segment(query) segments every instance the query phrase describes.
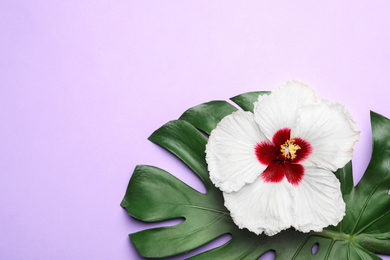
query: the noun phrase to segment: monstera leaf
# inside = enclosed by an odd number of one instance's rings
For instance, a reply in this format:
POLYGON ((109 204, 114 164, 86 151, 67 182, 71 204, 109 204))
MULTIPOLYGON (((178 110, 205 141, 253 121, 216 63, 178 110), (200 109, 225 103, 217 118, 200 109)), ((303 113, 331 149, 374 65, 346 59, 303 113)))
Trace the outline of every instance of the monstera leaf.
MULTIPOLYGON (((185 221, 175 226, 155 228, 128 235, 142 257, 159 258, 181 254, 201 246, 225 234, 231 234, 232 238, 224 245, 194 256, 190 259, 257 259, 267 251, 272 250, 276 252, 276 259, 381 259, 373 253, 390 254, 390 195, 388 194, 390 186, 390 120, 376 113, 371 112, 371 120, 373 136, 373 149, 371 161, 363 177, 356 187, 353 186, 351 162, 334 174, 340 179, 343 196, 347 206, 346 215, 336 228, 331 226, 318 233, 301 233, 290 229, 271 237, 264 235, 256 235, 245 229, 241 230, 234 224, 224 204, 222 194, 209 180, 207 166, 205 159, 205 146, 208 140, 201 131, 209 134, 223 117, 238 109, 224 101, 213 101, 189 109, 177 120, 169 122, 154 132, 149 138, 153 142, 167 149, 179 158, 204 182, 207 192, 203 194, 188 186, 164 170, 151 166, 141 165, 137 166, 131 178, 124 198, 121 204, 131 216, 146 222, 154 222, 183 217, 185 221), (313 255, 312 250, 314 245, 318 245, 318 250, 313 255)), ((245 110, 253 111, 253 103, 259 96, 270 92, 252 92, 237 96, 231 99, 245 110)))

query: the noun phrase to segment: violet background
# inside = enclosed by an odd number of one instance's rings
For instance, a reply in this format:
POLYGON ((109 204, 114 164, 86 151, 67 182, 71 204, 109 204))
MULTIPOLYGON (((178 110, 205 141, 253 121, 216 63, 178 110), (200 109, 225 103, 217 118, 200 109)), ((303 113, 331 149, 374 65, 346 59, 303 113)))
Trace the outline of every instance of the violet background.
MULTIPOLYGON (((313 86, 319 98, 343 103, 353 116, 361 133, 361 140, 355 145, 354 172, 355 184, 363 173, 371 155, 371 134, 369 110, 375 111, 389 117, 390 75, 390 1, 221 1, 148 1, 102 0, 94 1, 2 0, 0 4, 0 150, 0 259, 141 259, 127 235, 159 224, 147 224, 134 220, 119 206, 134 168, 138 164, 155 165, 170 172, 195 188, 204 189, 199 181, 178 159, 146 139, 152 132, 170 120, 177 119, 187 108, 213 100, 224 100, 241 93, 258 90, 271 90, 289 79, 296 79, 313 86)), ((226 242, 229 237, 224 237, 209 245, 172 259, 182 259, 226 242)), ((272 259, 272 254, 267 254, 266 259, 272 259)), ((163 225, 171 225, 176 222, 168 222, 163 225)))

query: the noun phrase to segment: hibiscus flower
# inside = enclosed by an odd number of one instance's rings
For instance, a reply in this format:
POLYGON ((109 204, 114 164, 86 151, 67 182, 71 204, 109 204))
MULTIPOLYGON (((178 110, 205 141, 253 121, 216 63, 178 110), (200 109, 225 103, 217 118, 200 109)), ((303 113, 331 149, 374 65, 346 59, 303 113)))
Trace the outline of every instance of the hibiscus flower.
POLYGON ((237 111, 225 117, 211 133, 206 148, 206 156, 211 180, 223 193, 225 205, 230 212, 233 220, 239 228, 245 228, 257 234, 273 235, 285 229, 292 227, 302 232, 319 231, 330 225, 337 225, 345 214, 345 204, 342 198, 339 181, 332 172, 342 167, 351 160, 354 144, 359 138, 360 133, 355 130, 356 125, 342 104, 333 104, 323 100, 317 101, 314 91, 308 86, 302 83, 294 81, 278 87, 269 95, 259 96, 258 101, 254 103, 254 112, 237 111))

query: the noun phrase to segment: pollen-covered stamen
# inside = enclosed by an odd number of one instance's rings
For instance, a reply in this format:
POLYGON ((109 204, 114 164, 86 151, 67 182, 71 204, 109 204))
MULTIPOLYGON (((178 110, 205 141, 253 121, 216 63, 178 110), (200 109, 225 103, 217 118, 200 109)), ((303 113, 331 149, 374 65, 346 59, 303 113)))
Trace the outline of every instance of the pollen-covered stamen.
POLYGON ((291 159, 291 160, 295 159, 297 155, 296 156, 296 151, 302 148, 298 145, 294 144, 295 140, 288 140, 282 145, 280 150, 285 158, 287 159, 291 159))

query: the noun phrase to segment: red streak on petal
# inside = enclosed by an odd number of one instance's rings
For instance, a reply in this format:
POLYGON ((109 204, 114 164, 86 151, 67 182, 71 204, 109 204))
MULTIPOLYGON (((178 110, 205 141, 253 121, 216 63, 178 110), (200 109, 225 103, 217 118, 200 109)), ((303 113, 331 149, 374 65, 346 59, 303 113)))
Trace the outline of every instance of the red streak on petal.
POLYGON ((285 176, 286 176, 288 182, 292 184, 293 185, 298 185, 302 179, 304 174, 304 168, 302 165, 298 164, 294 164, 286 162, 283 166, 285 176))
POLYGON ((304 168, 302 165, 298 164, 293 164, 286 161, 285 162, 277 161, 272 161, 268 166, 265 171, 261 174, 261 176, 264 182, 268 182, 277 183, 283 180, 284 177, 286 177, 288 182, 292 184, 293 185, 298 185, 301 181, 303 177, 304 173, 304 168))
POLYGON ((301 148, 296 151, 296 156, 293 161, 295 163, 301 162, 302 161, 306 159, 312 152, 312 146, 306 141, 300 138, 294 138, 295 142, 293 143, 297 145, 301 148))
POLYGON ((284 176, 283 165, 278 161, 272 161, 261 175, 261 176, 265 183, 266 182, 270 182, 277 183, 283 180, 284 176))
POLYGON ((280 149, 280 146, 284 144, 286 141, 290 139, 290 135, 291 129, 287 128, 285 128, 278 130, 273 136, 272 141, 275 146, 279 149, 280 149))
POLYGON ((277 158, 279 150, 278 149, 274 144, 266 142, 261 142, 255 146, 255 153, 257 158, 259 162, 265 165, 269 165, 271 162, 277 158))

